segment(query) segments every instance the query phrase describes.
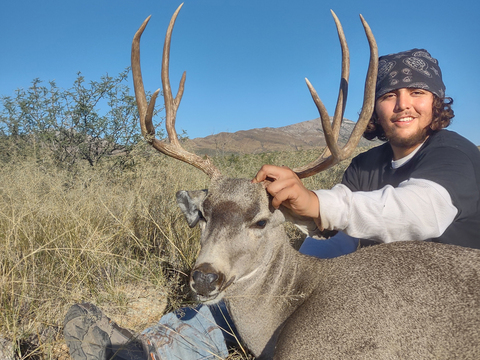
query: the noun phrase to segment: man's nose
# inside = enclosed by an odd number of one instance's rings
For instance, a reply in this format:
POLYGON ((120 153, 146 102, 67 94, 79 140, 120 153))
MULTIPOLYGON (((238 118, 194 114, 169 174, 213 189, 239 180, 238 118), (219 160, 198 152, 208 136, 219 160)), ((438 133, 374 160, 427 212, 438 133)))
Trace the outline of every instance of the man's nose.
POLYGON ((410 98, 409 94, 401 89, 401 91, 399 91, 397 95, 396 108, 397 111, 402 111, 407 109, 410 108, 411 105, 410 98))

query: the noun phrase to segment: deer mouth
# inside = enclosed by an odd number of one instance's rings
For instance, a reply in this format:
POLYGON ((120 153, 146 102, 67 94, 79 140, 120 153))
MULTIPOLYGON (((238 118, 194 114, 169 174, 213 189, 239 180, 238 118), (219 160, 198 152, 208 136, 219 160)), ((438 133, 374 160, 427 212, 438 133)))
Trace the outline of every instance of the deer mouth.
POLYGON ((212 305, 217 303, 221 301, 223 297, 223 292, 221 293, 211 294, 207 295, 203 295, 197 294, 197 299, 202 303, 206 305, 212 305))

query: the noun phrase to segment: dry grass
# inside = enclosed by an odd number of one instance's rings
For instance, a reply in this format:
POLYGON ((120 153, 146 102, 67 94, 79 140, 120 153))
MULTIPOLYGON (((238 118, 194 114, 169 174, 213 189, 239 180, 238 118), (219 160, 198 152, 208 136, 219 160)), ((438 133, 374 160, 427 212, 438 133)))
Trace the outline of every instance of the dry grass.
MULTIPOLYGON (((157 321, 164 312, 188 302, 186 278, 198 250, 198 229, 188 229, 175 202, 174 193, 181 189, 199 189, 208 187, 208 177, 184 164, 153 153, 140 145, 120 168, 111 160, 94 169, 78 167, 69 171, 56 168, 46 160, 24 159, 3 164, 0 168, 0 335, 13 341, 18 358, 53 359, 68 358, 61 334, 63 317, 70 304, 84 301, 94 302, 122 325, 138 331, 157 321)), ((281 153, 252 156, 217 158, 216 162, 230 177, 252 177, 263 163, 293 165, 306 162, 314 156, 314 152, 301 154, 281 153)), ((305 181, 309 188, 329 187, 338 182, 346 163, 325 175, 319 175, 305 181)), ((231 359, 249 359, 248 354, 232 354, 231 359)), ((299 236, 292 227, 288 229, 295 236, 299 236)))

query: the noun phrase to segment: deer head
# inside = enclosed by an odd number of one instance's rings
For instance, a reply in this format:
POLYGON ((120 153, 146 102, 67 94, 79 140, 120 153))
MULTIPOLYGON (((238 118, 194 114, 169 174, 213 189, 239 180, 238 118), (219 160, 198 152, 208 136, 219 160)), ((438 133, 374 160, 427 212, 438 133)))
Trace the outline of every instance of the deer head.
MULTIPOLYGON (((288 243, 282 224, 290 215, 284 207, 276 210, 272 207, 266 192, 262 184, 252 184, 250 180, 242 179, 229 179, 223 176, 210 160, 185 151, 179 143, 175 129, 175 116, 183 94, 186 74, 182 76, 178 92, 175 99, 172 94, 169 79, 169 58, 171 37, 176 18, 183 4, 175 12, 168 27, 164 45, 161 75, 165 102, 168 142, 156 139, 152 119, 156 99, 160 90, 156 91, 148 104, 145 95, 140 66, 140 38, 150 18, 146 19, 135 35, 132 44, 132 69, 135 91, 140 117, 140 123, 143 136, 154 148, 167 155, 188 163, 204 171, 211 179, 209 191, 180 191, 177 195, 177 200, 191 228, 199 223, 202 228, 201 250, 191 274, 191 286, 202 302, 213 303, 221 299, 227 290, 235 284, 244 283, 266 269, 285 243, 288 243)), ((370 60, 365 87, 363 107, 356 125, 345 146, 340 147, 337 142, 346 102, 349 73, 349 52, 341 24, 332 10, 342 50, 342 73, 340 89, 332 126, 328 113, 312 85, 306 80, 310 92, 319 112, 328 148, 313 162, 303 167, 293 169, 300 178, 308 177, 328 168, 349 157, 357 146, 373 112, 376 79, 378 63, 378 53, 374 37, 366 21, 360 16, 370 47, 370 60)))

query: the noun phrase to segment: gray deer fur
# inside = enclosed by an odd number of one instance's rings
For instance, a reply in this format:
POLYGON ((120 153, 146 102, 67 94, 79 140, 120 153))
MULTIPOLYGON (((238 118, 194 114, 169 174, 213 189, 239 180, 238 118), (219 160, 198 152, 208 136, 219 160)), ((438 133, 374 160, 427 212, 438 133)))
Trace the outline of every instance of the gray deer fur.
POLYGON ((448 245, 417 241, 386 244, 361 249, 354 253, 333 259, 324 260, 302 255, 291 247, 282 224, 285 220, 284 209, 276 210, 271 207, 267 193, 261 184, 252 184, 250 180, 221 178, 211 183, 209 191, 177 192, 177 200, 191 227, 198 223, 202 228, 201 249, 191 274, 191 286, 200 301, 210 305, 224 299, 241 338, 257 359, 480 359, 480 251, 448 245))

